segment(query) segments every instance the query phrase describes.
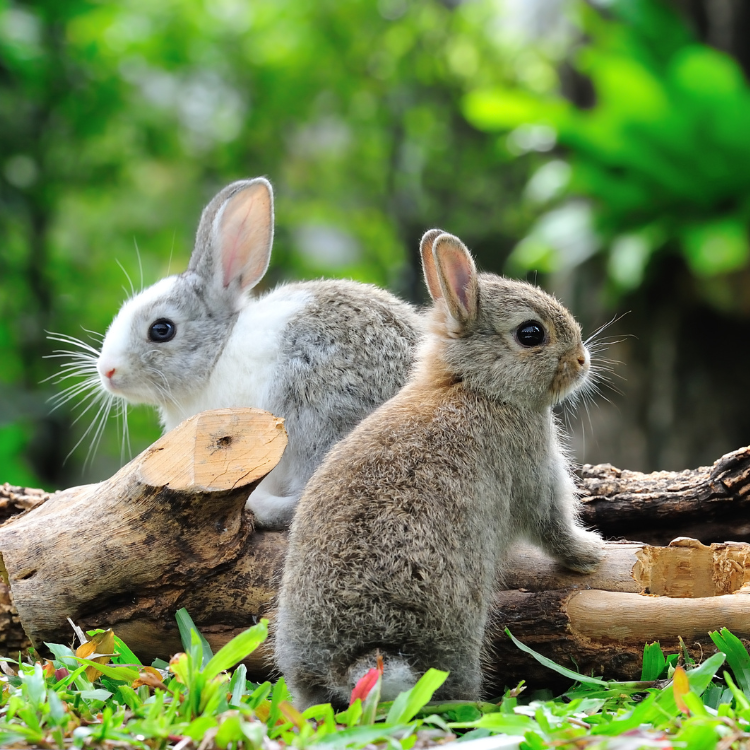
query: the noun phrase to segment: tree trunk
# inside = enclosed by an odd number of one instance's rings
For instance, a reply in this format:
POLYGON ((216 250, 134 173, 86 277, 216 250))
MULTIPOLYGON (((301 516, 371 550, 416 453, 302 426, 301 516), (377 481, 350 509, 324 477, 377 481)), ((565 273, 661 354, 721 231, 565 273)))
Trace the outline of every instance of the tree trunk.
MULTIPOLYGON (((281 457, 286 441, 281 419, 255 409, 211 411, 194 417, 158 441, 108 481, 48 495, 20 488, 0 487, 0 513, 33 508, 0 526, 0 553, 18 615, 0 598, 0 648, 13 652, 27 635, 38 648, 46 642, 68 642, 71 637, 68 616, 83 628, 112 627, 144 661, 181 650, 173 612, 184 605, 215 650, 263 615, 273 619, 273 603, 286 549, 286 532, 254 531, 252 515, 244 508, 246 496, 281 457)), ((519 546, 512 552, 503 584, 494 601, 491 644, 497 668, 489 681, 497 688, 520 681, 553 685, 555 676, 513 645, 503 632, 507 626, 518 639, 566 666, 613 679, 638 679, 644 643, 658 639, 667 650, 677 650, 680 635, 696 656, 715 650, 707 631, 727 626, 742 639, 750 637, 750 545, 733 543, 705 545, 683 538, 664 548, 636 542, 607 542, 601 568, 586 576, 563 570, 532 546, 519 546)), ((606 465, 583 468, 584 519, 610 536, 640 529, 634 536, 662 536, 696 526, 704 519, 733 537, 742 524, 750 474, 750 449, 742 449, 720 459, 713 467, 678 473, 637 474, 606 465)), ((268 674, 270 650, 268 643, 247 664, 256 679, 268 674)))

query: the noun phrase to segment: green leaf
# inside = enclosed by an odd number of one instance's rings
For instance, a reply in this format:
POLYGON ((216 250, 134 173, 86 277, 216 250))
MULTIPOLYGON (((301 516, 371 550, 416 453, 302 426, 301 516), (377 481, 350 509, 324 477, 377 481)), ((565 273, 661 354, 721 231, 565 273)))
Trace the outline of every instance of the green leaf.
POLYGON ((229 690, 231 694, 230 704, 236 706, 240 705, 242 698, 246 693, 246 681, 247 669, 244 664, 240 664, 235 670, 232 676, 229 686, 229 690))
POLYGON ((412 689, 399 695, 393 702, 386 719, 386 723, 391 724, 404 723, 410 721, 431 699, 435 691, 444 683, 448 676, 448 672, 438 670, 430 668, 418 681, 412 689))
POLYGON ((201 667, 205 667, 212 657, 213 653, 210 646, 207 641, 200 632, 185 608, 182 608, 175 613, 175 615, 184 651, 190 653, 193 641, 192 642, 191 631, 196 633, 201 644, 202 648, 203 659, 201 667))
POLYGON ((218 722, 213 716, 200 716, 192 721, 182 732, 183 735, 191 737, 198 745, 203 738, 207 730, 217 726, 218 722))
POLYGON ((130 667, 120 666, 114 666, 110 664, 101 664, 92 660, 87 659, 80 657, 73 657, 79 662, 89 667, 93 667, 109 678, 129 683, 131 683, 138 678, 139 674, 138 670, 130 667))
POLYGON ((666 668, 667 663, 661 648, 659 641, 645 646, 644 651, 641 678, 642 681, 654 681, 658 679, 666 668))
MULTIPOLYGON (((702 695, 719 669, 725 661, 725 654, 720 652, 713 655, 697 667, 688 671, 687 675, 691 691, 698 695, 702 695)), ((670 716, 674 716, 678 713, 671 681, 660 693, 657 702, 660 708, 670 716)))
POLYGON ((263 619, 258 624, 236 636, 221 648, 217 654, 210 659, 203 670, 207 680, 211 679, 221 672, 232 668, 254 651, 259 645, 265 641, 268 635, 268 620, 263 619))
POLYGON ((402 725, 392 726, 385 724, 359 726, 343 730, 333 735, 327 735, 321 740, 312 744, 313 747, 328 750, 340 750, 351 747, 360 747, 383 740, 398 733, 403 733, 406 728, 402 725))
POLYGON ((736 270, 745 266, 750 256, 750 246, 748 242, 748 226, 742 221, 735 218, 725 218, 690 226, 683 231, 684 249, 685 256, 692 271, 699 276, 707 277, 736 270))
POLYGON ((726 655, 727 664, 731 669, 740 687, 746 694, 750 694, 750 656, 741 640, 735 636, 726 628, 722 628, 721 631, 711 631, 709 635, 718 649, 726 655))
POLYGON ((609 683, 603 680, 578 673, 557 664, 551 660, 543 656, 516 639, 506 627, 505 632, 508 636, 518 648, 534 657, 539 663, 568 678, 579 682, 608 687, 609 683))
POLYGON ((132 651, 117 635, 114 636, 115 646, 115 653, 118 655, 113 658, 113 663, 142 665, 142 663, 132 651))

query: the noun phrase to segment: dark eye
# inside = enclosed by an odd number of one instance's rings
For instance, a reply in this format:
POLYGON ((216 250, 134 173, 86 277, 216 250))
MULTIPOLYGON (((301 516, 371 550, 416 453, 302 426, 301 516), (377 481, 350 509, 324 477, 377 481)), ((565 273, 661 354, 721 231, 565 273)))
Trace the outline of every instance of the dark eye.
POLYGON ((527 321, 520 325, 516 333, 516 338, 522 346, 529 347, 537 346, 544 342, 545 336, 545 332, 543 326, 539 323, 535 321, 527 321))
POLYGON ((176 327, 174 323, 167 319, 159 319, 150 326, 148 333, 149 339, 154 342, 166 342, 174 338, 176 331, 176 327))

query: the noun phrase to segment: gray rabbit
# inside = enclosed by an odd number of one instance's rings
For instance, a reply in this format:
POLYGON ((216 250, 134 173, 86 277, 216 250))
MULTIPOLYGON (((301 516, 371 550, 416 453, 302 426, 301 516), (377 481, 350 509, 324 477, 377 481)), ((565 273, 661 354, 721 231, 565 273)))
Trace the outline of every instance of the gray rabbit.
POLYGON ((363 417, 397 392, 406 380, 423 323, 415 309, 382 289, 352 281, 324 280, 286 284, 256 298, 249 293, 268 269, 273 235, 273 201, 271 185, 263 178, 233 183, 219 192, 203 211, 193 253, 186 273, 165 278, 126 302, 107 331, 97 362, 99 380, 108 393, 130 402, 157 405, 165 431, 202 410, 251 405, 284 417, 290 443, 281 461, 249 497, 248 506, 262 525, 276 527, 288 524, 302 488, 331 445, 350 431, 363 417))
POLYGON ((522 536, 535 542, 566 567, 583 572, 592 570, 601 558, 601 537, 578 525, 576 492, 551 408, 586 383, 591 362, 577 323, 559 302, 533 285, 477 272, 470 253, 457 238, 433 229, 422 240, 423 271, 435 306, 429 314, 429 329, 408 384, 334 447, 307 484, 292 524, 279 602, 276 632, 276 660, 300 708, 328 700, 344 706, 355 683, 375 662, 378 651, 384 658, 382 697, 386 701, 412 686, 430 666, 451 671, 436 697, 442 699, 478 699, 481 688, 480 662, 490 602, 508 545, 522 536))

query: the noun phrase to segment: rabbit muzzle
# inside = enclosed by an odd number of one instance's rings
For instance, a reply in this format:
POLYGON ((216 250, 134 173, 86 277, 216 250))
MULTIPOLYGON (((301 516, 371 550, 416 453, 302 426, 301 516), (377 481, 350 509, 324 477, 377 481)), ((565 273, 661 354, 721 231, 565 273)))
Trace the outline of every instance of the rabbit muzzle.
POLYGON ((590 369, 590 355, 585 346, 582 344, 572 352, 566 354, 561 357, 550 387, 553 405, 560 403, 577 390, 586 382, 590 369))

